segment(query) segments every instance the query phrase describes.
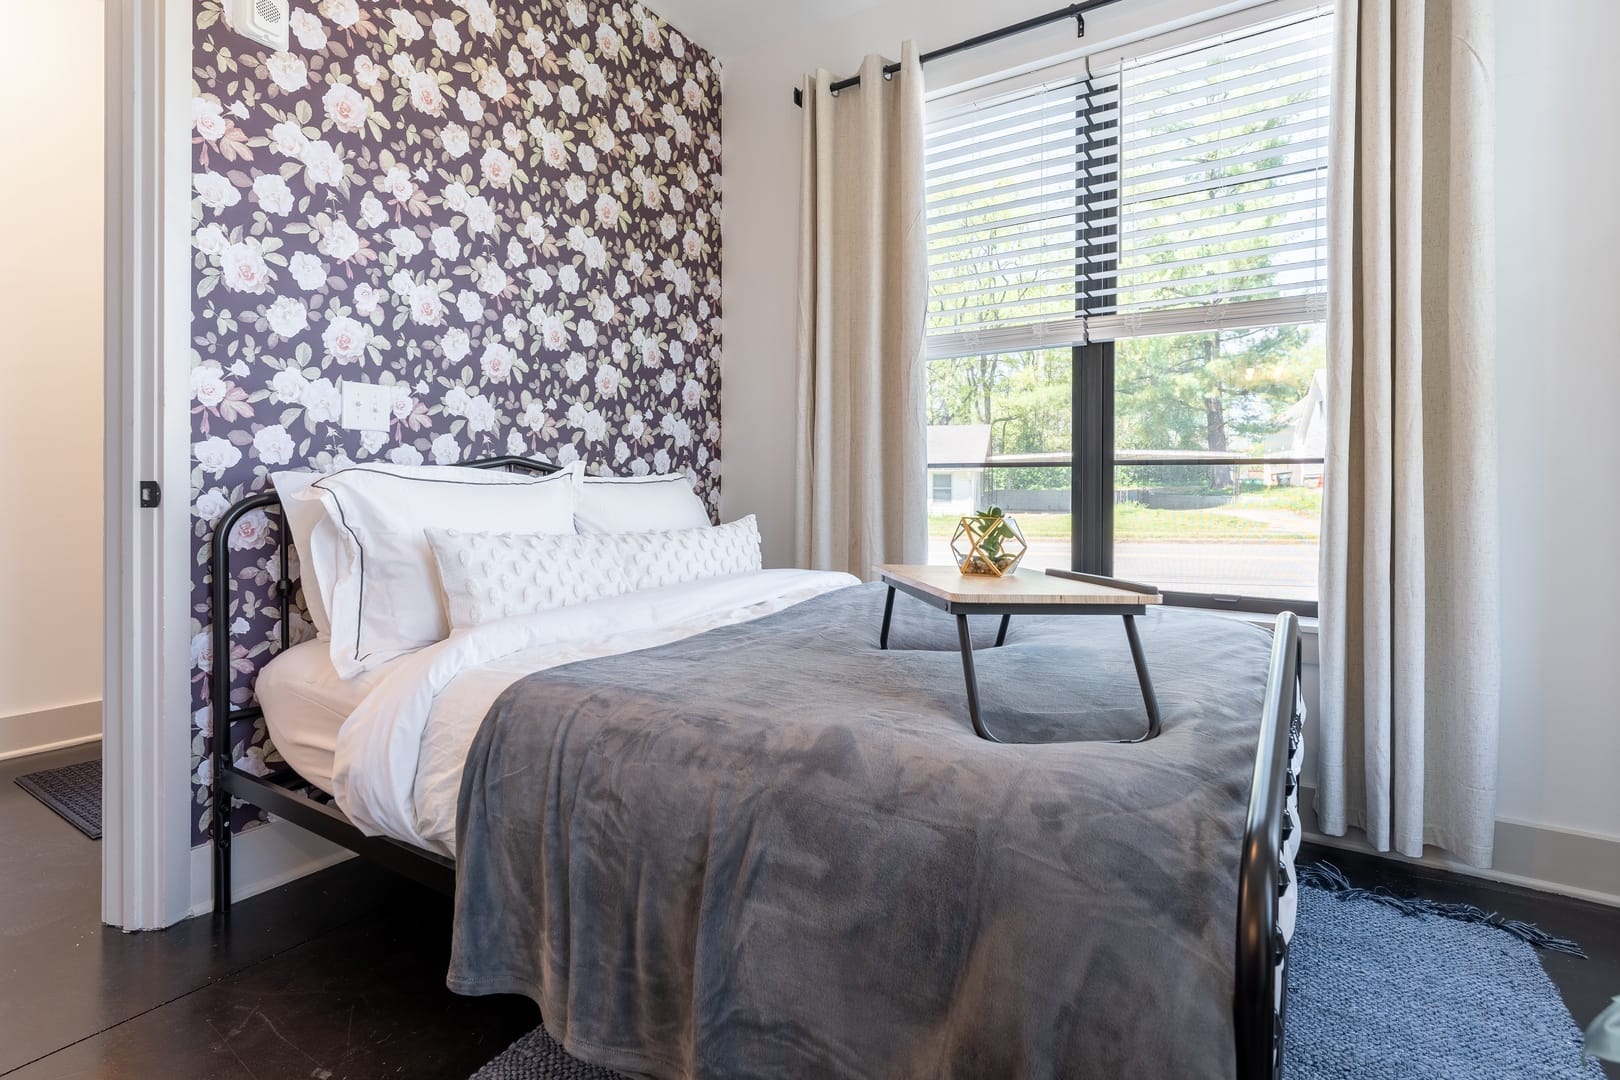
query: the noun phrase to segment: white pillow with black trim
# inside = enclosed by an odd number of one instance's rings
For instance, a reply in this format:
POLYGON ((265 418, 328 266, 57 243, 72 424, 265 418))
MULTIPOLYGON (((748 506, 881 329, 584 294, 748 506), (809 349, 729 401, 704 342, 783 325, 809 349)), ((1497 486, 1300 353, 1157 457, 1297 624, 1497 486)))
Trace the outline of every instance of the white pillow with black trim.
POLYGON ((593 476, 581 473, 575 525, 579 533, 606 533, 663 531, 711 527, 708 511, 683 473, 640 477, 593 476))
POLYGON ((694 529, 567 536, 474 532, 453 528, 428 530, 427 537, 437 563, 452 628, 463 629, 506 618, 534 614, 633 592, 760 570, 762 565, 757 521, 752 515, 731 523, 694 529))
POLYGON ((306 608, 320 640, 329 640, 331 629, 329 613, 331 586, 338 576, 340 561, 344 556, 344 541, 336 525, 325 511, 320 492, 309 492, 310 485, 324 474, 312 471, 284 471, 270 474, 269 478, 281 503, 283 522, 298 555, 299 577, 306 608))
POLYGON ((360 465, 335 472, 310 484, 344 539, 344 552, 329 598, 332 661, 340 676, 346 679, 446 637, 450 628, 427 530, 453 527, 477 531, 516 530, 533 534, 573 534, 576 479, 566 471, 539 476, 450 466, 360 465))

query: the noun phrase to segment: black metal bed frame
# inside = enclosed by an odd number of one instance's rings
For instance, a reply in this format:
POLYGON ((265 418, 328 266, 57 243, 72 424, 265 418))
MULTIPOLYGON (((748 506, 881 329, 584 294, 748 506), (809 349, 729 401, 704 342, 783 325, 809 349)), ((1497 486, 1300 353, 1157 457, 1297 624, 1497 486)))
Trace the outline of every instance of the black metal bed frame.
MULTIPOLYGON (((1301 662, 1298 617, 1287 611, 1277 616, 1239 868, 1233 1009, 1238 1080, 1277 1080, 1281 1078, 1287 948, 1279 923, 1281 897, 1293 886, 1282 869, 1282 851, 1289 837, 1285 810, 1295 783, 1288 764, 1299 734, 1298 692, 1301 662)), ((213 842, 213 897, 215 918, 228 918, 231 902, 231 807, 234 799, 255 806, 439 891, 454 894, 455 865, 450 859, 389 838, 364 836, 333 803, 285 765, 260 776, 234 766, 229 732, 234 721, 263 717, 258 705, 231 708, 231 633, 228 612, 232 574, 228 538, 237 521, 255 509, 280 511, 280 501, 272 489, 236 502, 216 521, 211 540, 213 668, 211 674, 211 838, 213 842)), ((289 572, 289 544, 283 521, 274 593, 280 610, 280 649, 290 645, 290 619, 294 584, 289 572)), ((516 456, 500 456, 462 463, 467 467, 548 473, 558 471, 555 465, 516 456)))

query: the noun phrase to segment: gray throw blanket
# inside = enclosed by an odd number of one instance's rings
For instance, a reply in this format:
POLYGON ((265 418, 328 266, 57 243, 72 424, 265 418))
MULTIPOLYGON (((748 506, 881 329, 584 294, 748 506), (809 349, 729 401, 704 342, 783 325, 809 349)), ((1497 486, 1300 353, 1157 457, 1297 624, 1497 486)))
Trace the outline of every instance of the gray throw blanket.
POLYGON ((827 594, 770 616, 641 652, 578 663, 524 677, 495 701, 469 752, 459 802, 457 899, 449 987, 463 994, 520 993, 538 1002, 548 1032, 579 1059, 649 1077, 1231 1077, 1235 1067, 1231 1013, 1238 863, 1270 646, 1268 631, 1208 614, 1157 610, 1138 620, 1163 713, 1163 735, 1141 746, 1051 739, 1134 737, 1146 724, 1121 619, 1104 616, 1014 617, 1006 646, 990 650, 997 620, 974 621, 985 720, 1003 737, 1050 745, 996 745, 976 739, 969 724, 953 618, 899 595, 890 652, 876 648, 884 588, 872 584, 827 594))

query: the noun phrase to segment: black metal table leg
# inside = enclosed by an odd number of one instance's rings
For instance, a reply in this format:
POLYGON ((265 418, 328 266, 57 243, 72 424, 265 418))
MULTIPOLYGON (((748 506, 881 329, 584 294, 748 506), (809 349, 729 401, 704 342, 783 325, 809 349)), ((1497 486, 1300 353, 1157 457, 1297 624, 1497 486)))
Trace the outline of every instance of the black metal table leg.
POLYGON ((894 587, 890 586, 887 592, 880 633, 880 649, 888 650, 888 642, 896 591, 894 587))
POLYGON ((1011 614, 1004 614, 1001 619, 999 628, 995 642, 995 647, 1000 647, 1004 644, 1010 623, 1011 614))
POLYGON ((1148 730, 1143 736, 1123 742, 1144 742, 1157 737, 1160 733, 1161 722, 1158 705, 1145 659, 1133 615, 1125 614, 1123 618, 1131 652, 1148 717, 1148 730))
POLYGON ((1000 742, 997 738, 987 730, 982 721, 973 655, 973 648, 967 614, 957 614, 956 618, 971 722, 976 734, 982 739, 993 742, 1000 742))

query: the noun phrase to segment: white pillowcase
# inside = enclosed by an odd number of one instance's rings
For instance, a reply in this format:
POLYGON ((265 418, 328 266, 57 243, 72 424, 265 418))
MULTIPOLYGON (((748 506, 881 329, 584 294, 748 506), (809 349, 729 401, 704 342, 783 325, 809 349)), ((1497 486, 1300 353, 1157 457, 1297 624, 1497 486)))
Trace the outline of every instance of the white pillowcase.
POLYGON ((315 481, 308 490, 320 492, 323 506, 344 537, 344 556, 329 594, 332 664, 345 679, 444 638, 449 630, 433 555, 426 538, 426 529, 454 527, 481 531, 508 529, 537 534, 573 534, 576 479, 566 471, 540 476, 448 466, 407 467, 368 465, 341 470, 315 481))
POLYGON ((312 471, 285 471, 271 474, 269 478, 282 505, 284 523, 298 554, 301 584, 307 610, 320 640, 329 640, 331 629, 329 603, 332 584, 337 578, 344 553, 344 538, 323 507, 321 493, 308 491, 309 486, 324 474, 312 471))
POLYGON ((468 532, 457 529, 428 529, 427 538, 437 561, 452 628, 462 629, 509 617, 532 614, 631 592, 761 569, 760 535, 753 515, 725 525, 670 531, 587 534, 566 537, 468 532))
POLYGON ((711 523, 706 508, 683 474, 637 477, 588 476, 581 474, 578 504, 576 508, 576 528, 581 533, 602 533, 663 531, 709 527, 711 523))

